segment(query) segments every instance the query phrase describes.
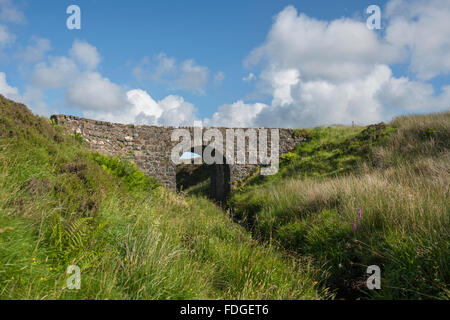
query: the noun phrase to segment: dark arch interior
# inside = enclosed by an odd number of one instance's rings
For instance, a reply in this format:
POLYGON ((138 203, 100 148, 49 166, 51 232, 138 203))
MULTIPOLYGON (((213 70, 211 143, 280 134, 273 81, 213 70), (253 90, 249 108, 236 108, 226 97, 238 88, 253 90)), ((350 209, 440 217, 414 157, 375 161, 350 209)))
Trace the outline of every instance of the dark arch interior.
MULTIPOLYGON (((204 195, 209 197, 224 206, 226 205, 231 193, 231 175, 230 166, 226 162, 223 156, 223 164, 216 164, 208 165, 204 163, 200 165, 194 164, 181 164, 176 167, 176 178, 177 190, 180 191, 184 190, 190 193, 204 195)), ((190 152, 194 152, 193 148, 190 152)))

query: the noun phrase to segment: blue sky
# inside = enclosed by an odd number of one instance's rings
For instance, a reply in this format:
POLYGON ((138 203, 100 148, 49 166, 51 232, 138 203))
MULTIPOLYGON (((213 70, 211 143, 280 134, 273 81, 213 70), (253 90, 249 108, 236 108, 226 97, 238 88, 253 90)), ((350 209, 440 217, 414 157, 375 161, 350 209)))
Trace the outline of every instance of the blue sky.
POLYGON ((23 101, 37 113, 48 115, 54 112, 66 113, 112 121, 167 125, 190 124, 195 118, 211 125, 237 126, 306 126, 356 122, 367 123, 388 119, 397 114, 449 110, 450 91, 445 89, 449 83, 449 31, 450 10, 447 2, 439 1, 406 3, 401 1, 179 1, 114 1, 98 0, 60 1, 0 0, 3 13, 0 17, 0 25, 10 37, 2 40, 0 32, 0 71, 6 76, 0 93, 23 101), (382 9, 382 30, 362 29, 368 16, 364 11, 373 3, 382 9), (66 8, 74 3, 81 8, 81 30, 67 30, 66 25, 66 8), (57 85, 47 78, 67 71, 69 75, 57 85), (440 34, 432 44, 426 39, 436 34, 440 34), (63 72, 55 66, 57 58, 59 66, 66 62, 63 72), (91 58, 88 69, 80 65, 91 58), (424 71, 433 60, 430 72, 424 71), (98 103, 91 103, 88 99, 99 99, 98 103), (360 96, 354 94, 359 91, 368 93, 360 96), (379 50, 375 56, 369 50, 379 50), (409 26, 405 33, 400 27, 409 26), (411 100, 411 92, 418 96, 411 100), (370 86, 375 80, 376 88, 370 86), (103 96, 114 97, 102 100, 103 96))

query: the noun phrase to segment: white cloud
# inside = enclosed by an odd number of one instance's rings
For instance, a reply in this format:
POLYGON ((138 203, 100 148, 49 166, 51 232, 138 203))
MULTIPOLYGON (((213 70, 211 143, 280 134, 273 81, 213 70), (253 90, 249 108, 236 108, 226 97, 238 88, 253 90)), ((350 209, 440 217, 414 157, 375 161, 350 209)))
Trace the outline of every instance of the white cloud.
POLYGON ((181 126, 179 125, 189 126, 193 125, 194 121, 199 120, 196 116, 197 111, 194 105, 185 101, 181 96, 170 95, 161 100, 156 101, 145 91, 141 89, 135 89, 127 92, 127 103, 123 104, 122 108, 113 109, 95 110, 90 109, 83 112, 84 116, 91 118, 120 123, 130 123, 150 125, 181 126))
POLYGON ((194 105, 185 101, 182 97, 174 95, 170 95, 156 102, 146 91, 139 89, 127 91, 129 106, 127 113, 133 118, 128 120, 133 123, 141 124, 154 125, 179 126, 181 125, 188 126, 192 126, 194 121, 198 120, 196 116, 197 111, 194 105))
POLYGON ((275 97, 270 107, 263 109, 252 118, 248 118, 248 123, 258 126, 285 127, 312 127, 327 124, 350 124, 354 121, 360 124, 368 124, 388 120, 393 116, 403 112, 419 112, 431 110, 436 111, 448 110, 450 106, 450 90, 446 91, 440 95, 436 95, 431 85, 411 80, 407 78, 395 78, 387 65, 377 65, 366 77, 350 81, 334 83, 330 81, 320 80, 303 81, 301 78, 297 84, 290 85, 291 95, 290 93, 291 102, 287 103, 275 97))
POLYGON ((132 73, 136 79, 137 78, 140 82, 141 81, 145 78, 145 68, 150 64, 150 60, 148 57, 144 57, 132 70, 132 73))
POLYGON ((260 63, 265 63, 269 68, 282 70, 291 69, 299 69, 305 79, 310 80, 328 79, 335 81, 343 81, 360 78, 368 74, 374 65, 380 63, 387 63, 397 61, 400 57, 398 50, 381 40, 374 31, 369 30, 364 22, 343 18, 329 22, 315 19, 298 12, 294 7, 288 6, 278 14, 265 42, 260 46, 253 50, 245 62, 249 66, 260 63))
POLYGON ((8 27, 4 25, 0 25, 0 46, 3 47, 12 44, 15 40, 15 35, 9 31, 8 27))
POLYGON ((128 102, 132 104, 135 108, 135 116, 141 113, 146 116, 152 117, 155 119, 148 122, 150 123, 157 123, 156 119, 160 117, 163 111, 163 110, 159 105, 146 91, 139 89, 135 89, 127 92, 127 96, 128 102))
POLYGON ((380 88, 382 83, 388 80, 390 76, 390 70, 384 66, 379 66, 369 75, 365 78, 344 82, 334 83, 323 80, 300 81, 291 87, 292 94, 290 103, 276 103, 256 116, 255 122, 260 124, 264 123, 269 124, 274 127, 307 127, 316 126, 320 124, 335 124, 339 123, 348 124, 355 120, 359 123, 368 123, 380 121, 382 118, 382 105, 373 97, 380 88))
POLYGON ((156 79, 157 80, 163 80, 168 76, 173 76, 176 74, 177 70, 176 62, 175 58, 171 57, 167 57, 166 53, 161 53, 155 57, 157 64, 155 68, 155 72, 151 74, 152 78, 156 79))
MULTIPOLYGON (((64 88, 78 85, 82 79, 93 80, 97 74, 94 71, 97 67, 100 61, 100 55, 95 47, 86 42, 75 40, 69 52, 70 57, 64 56, 48 57, 48 62, 40 62, 35 65, 31 77, 32 83, 37 87, 45 89, 56 88, 64 88)), ((47 39, 36 39, 34 45, 28 46, 26 50, 19 56, 26 60, 32 60, 42 54, 49 49, 50 44, 47 39)))
POLYGON ((34 112, 41 115, 49 116, 55 111, 54 109, 50 110, 47 105, 43 100, 44 96, 41 90, 34 88, 30 86, 26 87, 25 94, 21 95, 18 88, 10 86, 7 82, 6 74, 0 71, 0 94, 4 95, 7 98, 25 104, 34 112))
POLYGON ((273 98, 271 106, 260 104, 247 104, 241 101, 220 107, 211 120, 207 119, 206 123, 210 125, 227 126, 256 127, 264 126, 273 127, 311 127, 329 124, 350 124, 354 121, 360 124, 368 124, 388 120, 395 115, 406 112, 413 112, 442 111, 450 109, 450 86, 444 86, 442 94, 438 96, 431 85, 418 81, 413 81, 405 77, 399 78, 394 77, 390 68, 385 65, 377 65, 365 78, 336 83, 324 80, 316 80, 304 81, 291 70, 282 71, 268 78, 273 86, 273 98))
POLYGON ((24 15, 22 11, 15 7, 11 0, 0 0, 0 22, 5 22, 18 23, 20 24, 25 22, 26 20, 24 15))
MULTIPOLYGON (((197 119, 195 115, 197 111, 194 105, 186 101, 180 96, 170 95, 157 102, 144 90, 137 89, 126 92, 123 87, 113 82, 95 70, 100 62, 100 56, 96 48, 88 43, 75 40, 68 56, 49 57, 47 62, 42 62, 35 65, 32 75, 33 87, 29 87, 27 91, 30 99, 34 99, 36 109, 39 105, 41 89, 61 88, 65 90, 64 96, 67 107, 79 109, 84 116, 89 118, 121 123, 153 124, 162 125, 192 125, 193 121, 197 119)), ((194 64, 193 60, 188 60, 180 66, 181 74, 179 81, 191 82, 194 87, 199 83, 197 73, 204 72, 203 68, 194 64)), ((172 60, 160 54, 160 62, 157 69, 161 76, 172 69, 172 60)), ((6 79, 3 86, 3 91, 18 94, 16 89, 6 85, 6 79)), ((143 67, 149 63, 149 59, 143 59, 139 65, 143 67)), ((142 70, 134 70, 137 75, 141 75, 142 70)))
POLYGON ((194 121, 198 120, 196 116, 197 109, 194 105, 190 103, 185 101, 182 97, 174 95, 170 95, 157 102, 163 110, 163 112, 157 122, 157 123, 161 125, 182 126, 193 126, 194 121))
POLYGON ((240 100, 232 104, 225 104, 219 107, 218 111, 214 113, 211 119, 205 119, 203 123, 207 126, 237 127, 251 127, 256 125, 255 122, 256 116, 261 112, 268 107, 267 105, 260 103, 249 104, 245 103, 241 100, 240 100))
POLYGON ((250 72, 247 76, 242 78, 243 81, 246 82, 250 82, 257 79, 256 78, 256 77, 254 73, 250 72))
POLYGON ((180 70, 180 75, 175 84, 177 89, 192 91, 195 91, 199 93, 204 93, 204 88, 208 80, 208 75, 209 71, 207 67, 196 65, 193 59, 184 61, 181 65, 180 70))
POLYGON ((95 47, 84 41, 75 40, 70 51, 70 56, 82 66, 89 70, 93 70, 96 69, 101 59, 96 47, 95 47))
POLYGON ((293 101, 291 94, 291 87, 299 83, 299 79, 300 75, 299 71, 295 69, 291 69, 279 70, 271 68, 262 72, 261 77, 263 80, 270 84, 273 90, 272 94, 273 98, 272 104, 277 105, 291 104, 293 101))
POLYGON ((429 108, 433 108, 437 111, 443 107, 443 105, 435 95, 434 89, 431 84, 429 84, 417 81, 412 81, 406 77, 396 78, 391 76, 388 81, 384 82, 377 95, 377 97, 384 106, 392 110, 418 111, 425 110, 429 108))
POLYGON ((32 37, 29 42, 29 44, 24 50, 17 54, 17 57, 26 63, 34 63, 43 60, 46 54, 51 48, 50 40, 44 38, 32 37))
POLYGON ((19 100, 20 98, 19 92, 18 88, 10 86, 7 82, 6 78, 6 74, 4 72, 0 72, 0 94, 4 95, 6 98, 14 100, 19 100))
POLYGON ((78 76, 76 80, 71 83, 67 88, 66 97, 68 104, 72 107, 77 107, 83 110, 117 110, 126 107, 127 98, 122 88, 118 85, 111 82, 108 78, 102 77, 98 72, 86 72, 78 76))
MULTIPOLYGON (((28 90, 31 96, 38 97, 39 90, 59 88, 65 89, 65 99, 66 105, 70 108, 78 108, 83 111, 90 110, 103 110, 107 109, 114 110, 124 107, 127 103, 127 99, 126 94, 121 87, 93 70, 97 67, 100 61, 100 56, 95 47, 86 42, 75 40, 69 52, 70 57, 65 56, 49 57, 47 62, 41 62, 35 65, 31 77, 32 86, 28 90)), ((29 46, 21 56, 24 60, 31 59, 36 56, 32 53, 40 53, 49 47, 49 43, 43 39, 37 39, 34 46, 29 46)))
POLYGON ((409 56, 411 71, 416 74, 421 79, 428 80, 440 74, 448 74, 450 70, 450 1, 446 0, 416 1, 404 1, 394 0, 388 3, 386 10, 386 16, 389 20, 389 24, 386 31, 386 39, 394 46, 402 48, 407 48, 409 56))
POLYGON ((78 67, 73 60, 63 56, 61 57, 49 57, 49 63, 44 62, 38 63, 35 67, 31 77, 32 79, 32 83, 38 87, 43 88, 54 88, 65 87, 77 77, 79 73, 78 67))
POLYGON ((222 85, 223 82, 225 78, 225 73, 221 71, 217 72, 214 76, 214 84, 218 86, 222 85))
POLYGON ((24 93, 22 102, 28 106, 29 106, 32 111, 37 114, 42 115, 49 117, 53 114, 58 113, 55 105, 50 106, 44 101, 45 95, 43 91, 38 88, 31 86, 27 86, 24 93))
MULTIPOLYGON (((164 53, 160 53, 150 60, 147 56, 141 60, 132 70, 133 75, 139 80, 142 80, 148 78, 160 83, 166 84, 173 90, 182 90, 204 94, 209 75, 209 69, 205 66, 197 65, 193 59, 189 59, 177 64, 175 57, 169 57, 164 53)), ((220 80, 221 75, 220 72, 215 76, 220 77, 214 80, 220 80)))
MULTIPOLYGON (((398 62, 411 63, 411 69, 419 75, 427 69, 428 74, 424 73, 421 78, 446 72, 448 57, 450 53, 449 38, 444 30, 449 30, 450 15, 446 9, 449 5, 442 6, 439 15, 437 8, 440 1, 435 0, 426 9, 424 2, 417 1, 401 14, 396 14, 386 31, 386 38, 379 37, 376 32, 369 30, 364 22, 343 18, 332 21, 321 21, 299 13, 290 5, 277 15, 265 42, 260 46, 253 50, 245 62, 247 66, 260 65, 262 70, 259 76, 259 87, 270 93, 272 97, 271 105, 258 109, 253 109, 241 102, 241 108, 233 108, 226 106, 212 117, 216 123, 236 122, 243 126, 304 127, 338 123, 349 124, 353 121, 363 124, 389 120, 392 116, 406 112, 432 112, 450 109, 450 86, 443 87, 441 94, 436 93, 432 85, 424 82, 403 77, 396 78, 388 64, 398 62), (425 28, 422 32, 414 28, 415 23, 425 28), (411 61, 408 60, 408 52, 405 47, 411 51, 411 61), (238 115, 242 108, 244 116, 238 115), (413 31, 404 31, 411 26, 413 31), (444 27, 440 31, 437 26, 444 27), (403 37, 401 41, 396 40, 403 37)), ((389 12, 401 11, 411 3, 395 1, 388 5, 389 12)))
POLYGON ((11 32, 6 24, 11 23, 18 23, 20 24, 25 22, 25 18, 22 12, 13 4, 11 0, 0 0, 0 58, 5 56, 1 49, 2 49, 11 45, 15 42, 16 38, 15 34, 11 32))

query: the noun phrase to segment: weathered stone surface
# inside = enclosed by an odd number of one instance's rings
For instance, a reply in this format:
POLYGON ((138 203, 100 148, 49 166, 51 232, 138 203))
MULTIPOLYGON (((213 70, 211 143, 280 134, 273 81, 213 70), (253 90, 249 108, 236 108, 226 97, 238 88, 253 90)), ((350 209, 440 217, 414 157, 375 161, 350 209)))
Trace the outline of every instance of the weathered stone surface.
MULTIPOLYGON (((176 191, 176 167, 171 160, 172 149, 178 142, 171 142, 171 135, 175 127, 145 126, 116 124, 64 115, 55 115, 50 117, 59 125, 71 132, 79 134, 88 144, 91 149, 96 151, 114 156, 118 155, 133 159, 139 168, 148 174, 155 177, 168 188, 176 191)), ((215 168, 211 177, 213 193, 218 197, 226 197, 235 181, 242 179, 253 172, 259 166, 254 164, 223 164, 227 168, 221 167, 215 168), (213 176, 215 171, 218 176, 213 176)), ((279 129, 279 151, 280 155, 287 153, 304 140, 304 138, 294 136, 294 129, 279 129)), ((216 128, 222 133, 225 153, 226 147, 226 128, 216 128)), ((194 127, 182 127, 190 131, 192 144, 194 141, 193 135, 194 127)), ((237 143, 236 138, 234 142, 235 160, 237 155, 237 143)), ((245 145, 246 160, 248 158, 248 141, 245 145)), ((271 144, 269 132, 268 137, 268 151, 271 144)), ((204 127, 203 131, 211 128, 204 127)), ((197 146, 192 145, 192 150, 197 146)), ((202 149, 206 146, 202 144, 202 149)))

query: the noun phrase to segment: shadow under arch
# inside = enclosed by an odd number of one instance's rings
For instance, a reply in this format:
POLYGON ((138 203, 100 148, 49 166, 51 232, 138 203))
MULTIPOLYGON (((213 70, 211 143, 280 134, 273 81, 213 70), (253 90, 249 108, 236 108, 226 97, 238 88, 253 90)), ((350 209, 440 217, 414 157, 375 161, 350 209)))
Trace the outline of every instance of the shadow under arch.
MULTIPOLYGON (((194 164, 194 159, 191 159, 191 163, 176 165, 176 179, 177 191, 187 190, 189 193, 189 190, 196 194, 202 194, 212 199, 224 207, 226 206, 231 194, 231 169, 230 165, 226 163, 226 159, 221 153, 220 156, 223 160, 221 164, 214 163, 209 165, 203 162, 202 164, 194 164)), ((202 146, 202 155, 203 153, 206 146, 202 146)), ((189 152, 194 153, 194 147, 189 152)), ((213 152, 213 156, 215 156, 216 149, 213 152)))

